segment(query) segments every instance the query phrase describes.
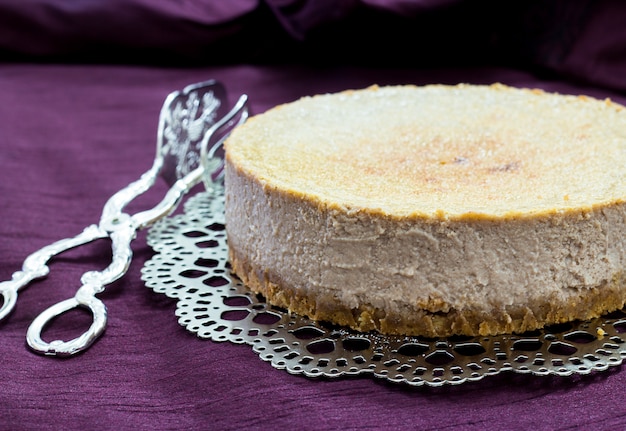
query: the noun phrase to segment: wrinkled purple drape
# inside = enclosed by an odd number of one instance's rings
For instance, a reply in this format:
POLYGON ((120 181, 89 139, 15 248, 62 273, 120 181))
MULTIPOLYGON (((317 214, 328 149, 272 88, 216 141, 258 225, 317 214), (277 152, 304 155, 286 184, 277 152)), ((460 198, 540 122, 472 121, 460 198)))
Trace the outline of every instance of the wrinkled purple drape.
POLYGON ((427 66, 438 65, 489 64, 531 68, 621 90, 626 89, 625 64, 626 28, 623 24, 626 13, 626 4, 617 0, 595 2, 590 0, 531 2, 520 0, 506 1, 430 0, 418 1, 390 0, 247 0, 199 2, 164 0, 157 1, 141 0, 80 1, 36 0, 26 2, 5 0, 0 2, 0 54, 6 58, 41 61, 104 62, 145 62, 169 65, 218 64, 228 62, 266 62, 353 63, 375 65, 427 66))

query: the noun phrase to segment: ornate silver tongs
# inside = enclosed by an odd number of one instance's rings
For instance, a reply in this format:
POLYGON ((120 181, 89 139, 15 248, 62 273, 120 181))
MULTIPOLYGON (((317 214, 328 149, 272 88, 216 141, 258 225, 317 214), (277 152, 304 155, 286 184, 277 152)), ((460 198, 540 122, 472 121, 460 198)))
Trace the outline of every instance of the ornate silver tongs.
POLYGON ((31 324, 27 332, 27 343, 35 352, 48 355, 70 356, 88 348, 106 330, 107 310, 102 301, 96 297, 109 284, 117 280, 127 272, 132 258, 131 242, 135 239, 137 231, 150 225, 171 213, 190 189, 204 179, 210 184, 211 178, 220 167, 221 159, 216 155, 223 141, 233 128, 245 121, 248 115, 247 97, 242 95, 231 110, 227 111, 225 89, 218 81, 208 81, 188 86, 181 91, 169 94, 160 113, 157 140, 157 151, 153 166, 136 181, 114 194, 104 206, 99 224, 90 225, 75 237, 64 239, 42 248, 25 259, 22 270, 14 273, 11 280, 0 283, 0 292, 3 298, 3 303, 0 309, 0 320, 4 319, 15 307, 18 291, 34 280, 47 276, 49 272, 48 261, 53 257, 65 251, 98 239, 110 238, 112 246, 112 262, 105 270, 86 272, 81 278, 82 285, 73 297, 53 305, 41 313, 31 324), (42 331, 54 318, 77 307, 87 308, 93 316, 92 324, 84 334, 69 341, 56 340, 48 343, 41 338, 42 331), (153 186, 159 177, 163 178, 170 188, 162 200, 153 208, 131 215, 124 212, 124 208, 132 201, 153 186), (202 161, 203 157, 212 159, 202 161))

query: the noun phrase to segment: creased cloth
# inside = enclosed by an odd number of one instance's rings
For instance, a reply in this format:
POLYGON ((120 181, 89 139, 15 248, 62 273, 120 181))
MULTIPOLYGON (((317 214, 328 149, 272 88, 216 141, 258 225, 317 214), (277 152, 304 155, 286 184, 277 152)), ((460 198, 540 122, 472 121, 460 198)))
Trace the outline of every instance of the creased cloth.
POLYGON ((0 57, 11 60, 106 63, 147 63, 174 66, 246 62, 267 63, 303 62, 318 64, 365 64, 379 66, 443 66, 486 65, 524 68, 547 74, 554 74, 621 91, 626 91, 626 25, 626 3, 618 0, 551 0, 545 1, 447 0, 238 0, 201 2, 166 0, 29 0, 2 0, 0 4, 0 57))

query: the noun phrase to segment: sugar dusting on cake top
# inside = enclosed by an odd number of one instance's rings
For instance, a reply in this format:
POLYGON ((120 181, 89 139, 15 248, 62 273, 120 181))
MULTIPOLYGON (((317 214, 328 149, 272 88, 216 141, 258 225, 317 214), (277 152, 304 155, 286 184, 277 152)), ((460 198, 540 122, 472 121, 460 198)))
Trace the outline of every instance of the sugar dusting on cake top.
POLYGON ((453 85, 372 87, 304 98, 275 108, 250 119, 233 133, 226 143, 226 153, 238 166, 288 193, 307 196, 323 207, 339 206, 356 211, 366 211, 394 217, 479 218, 523 217, 558 212, 591 210, 596 206, 622 202, 626 197, 626 109, 615 103, 582 96, 568 96, 501 85, 453 85))

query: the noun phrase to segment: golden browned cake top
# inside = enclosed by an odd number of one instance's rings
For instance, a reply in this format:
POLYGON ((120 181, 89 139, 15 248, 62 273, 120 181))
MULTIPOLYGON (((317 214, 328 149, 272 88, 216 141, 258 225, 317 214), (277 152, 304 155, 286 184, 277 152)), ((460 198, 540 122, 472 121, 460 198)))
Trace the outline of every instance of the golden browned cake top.
POLYGON ((581 96, 567 96, 494 84, 490 86, 458 85, 405 86, 373 87, 305 98, 275 108, 251 118, 234 132, 226 143, 226 154, 232 164, 267 185, 310 200, 322 206, 368 211, 394 217, 477 218, 523 217, 565 211, 578 211, 621 202, 626 198, 626 109, 614 103, 581 96))

